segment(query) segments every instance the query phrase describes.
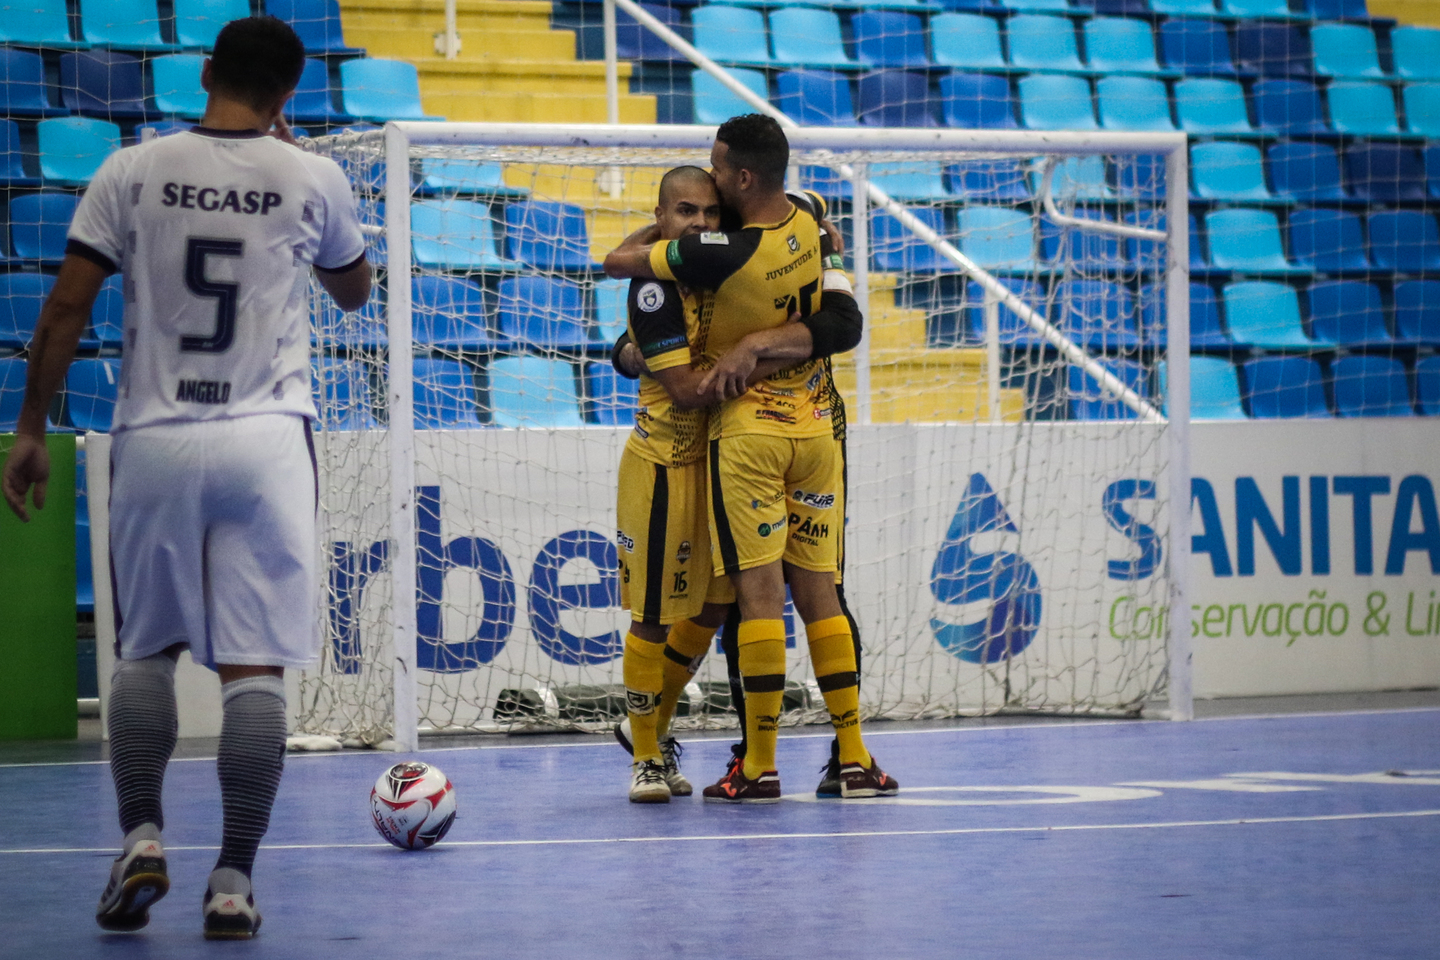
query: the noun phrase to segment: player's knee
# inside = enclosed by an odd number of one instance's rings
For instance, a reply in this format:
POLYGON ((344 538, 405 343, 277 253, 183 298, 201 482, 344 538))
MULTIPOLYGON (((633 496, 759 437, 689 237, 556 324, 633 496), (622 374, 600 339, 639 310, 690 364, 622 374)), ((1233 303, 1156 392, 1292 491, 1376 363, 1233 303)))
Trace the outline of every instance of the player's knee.
POLYGON ((843 615, 843 610, 839 604, 832 572, 819 572, 807 570, 787 564, 786 573, 795 609, 805 623, 811 623, 843 615))

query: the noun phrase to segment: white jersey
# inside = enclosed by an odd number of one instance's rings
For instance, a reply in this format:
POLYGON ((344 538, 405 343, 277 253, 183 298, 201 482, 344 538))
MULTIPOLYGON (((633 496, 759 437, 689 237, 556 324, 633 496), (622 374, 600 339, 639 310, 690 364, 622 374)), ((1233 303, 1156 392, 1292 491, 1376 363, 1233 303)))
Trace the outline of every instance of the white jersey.
POLYGON ((67 251, 123 273, 125 304, 121 381, 112 429, 118 431, 165 422, 211 420, 279 413, 315 418, 311 387, 308 289, 311 269, 346 270, 364 258, 364 243, 349 182, 336 163, 258 133, 197 129, 120 150, 105 160, 82 199, 69 230, 67 251))

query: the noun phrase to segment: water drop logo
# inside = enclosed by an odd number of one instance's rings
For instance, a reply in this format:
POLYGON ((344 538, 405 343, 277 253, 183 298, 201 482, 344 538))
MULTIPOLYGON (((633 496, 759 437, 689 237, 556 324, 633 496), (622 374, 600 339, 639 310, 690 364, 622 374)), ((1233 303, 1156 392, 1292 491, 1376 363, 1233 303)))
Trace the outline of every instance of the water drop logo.
POLYGON ((932 568, 930 586, 937 605, 930 624, 939 644, 959 659, 972 663, 995 663, 1021 653, 1031 643, 1040 622, 1042 603, 1039 580, 1032 566, 1018 554, 1001 551, 977 553, 973 539, 982 534, 1019 533, 983 474, 972 474, 932 568))

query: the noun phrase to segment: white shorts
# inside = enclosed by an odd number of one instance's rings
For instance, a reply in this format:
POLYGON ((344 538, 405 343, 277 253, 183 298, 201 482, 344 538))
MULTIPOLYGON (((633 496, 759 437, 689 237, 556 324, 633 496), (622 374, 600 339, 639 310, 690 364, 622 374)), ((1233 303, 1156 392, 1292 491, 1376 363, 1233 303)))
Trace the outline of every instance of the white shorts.
POLYGON ((273 414, 211 421, 154 425, 116 433, 111 447, 110 552, 117 610, 117 657, 129 660, 151 656, 175 644, 189 644, 193 661, 213 669, 219 664, 309 667, 317 660, 319 649, 317 606, 317 476, 308 420, 291 415, 273 414))

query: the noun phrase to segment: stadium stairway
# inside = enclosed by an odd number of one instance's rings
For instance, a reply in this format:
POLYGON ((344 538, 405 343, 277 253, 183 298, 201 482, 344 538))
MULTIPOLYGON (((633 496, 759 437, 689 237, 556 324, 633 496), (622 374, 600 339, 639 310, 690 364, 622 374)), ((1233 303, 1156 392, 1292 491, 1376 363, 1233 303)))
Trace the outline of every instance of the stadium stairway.
POLYGON ((1398 19, 1402 24, 1413 25, 1440 26, 1440 5, 1433 0, 1369 0, 1367 7, 1371 16, 1398 19))
MULTIPOLYGON (((436 52, 435 33, 444 31, 444 0, 343 0, 340 4, 346 42, 369 49, 369 56, 411 61, 418 69, 423 107, 428 113, 456 121, 531 122, 607 122, 604 62, 576 60, 574 32, 550 29, 551 3, 537 0, 457 0, 457 29, 463 46, 457 60, 447 60, 436 52)), ((654 96, 627 94, 632 64, 619 64, 621 86, 620 121, 652 124, 656 118, 654 96)))

